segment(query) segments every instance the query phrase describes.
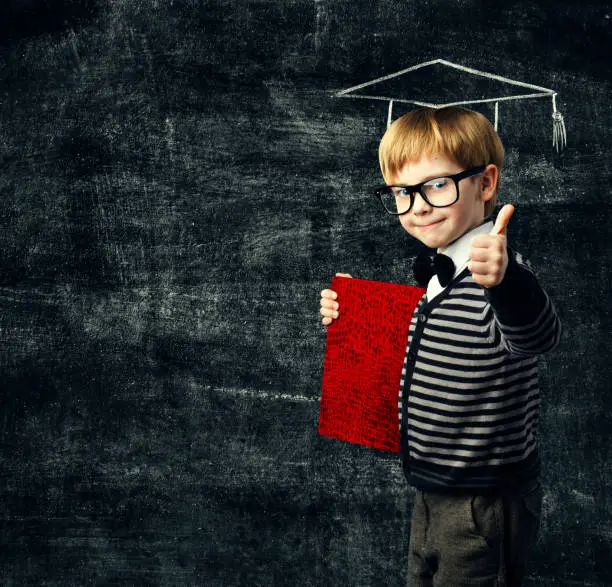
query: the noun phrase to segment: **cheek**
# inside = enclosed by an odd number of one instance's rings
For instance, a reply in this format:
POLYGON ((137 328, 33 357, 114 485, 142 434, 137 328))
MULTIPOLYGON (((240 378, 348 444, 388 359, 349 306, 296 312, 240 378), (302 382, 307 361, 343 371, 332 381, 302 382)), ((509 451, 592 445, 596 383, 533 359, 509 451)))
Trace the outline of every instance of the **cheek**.
POLYGON ((399 220, 403 228, 409 232, 412 230, 411 225, 408 218, 408 215, 402 215, 404 216, 399 216, 399 220))
POLYGON ((418 234, 417 230, 405 216, 399 216, 401 225, 405 231, 415 238, 418 238, 418 234))
POLYGON ((458 220, 459 220, 464 216, 463 211, 461 207, 456 207, 458 208, 450 207, 454 209, 449 209, 448 213, 446 215, 446 219, 451 221, 452 223, 457 224, 458 220))

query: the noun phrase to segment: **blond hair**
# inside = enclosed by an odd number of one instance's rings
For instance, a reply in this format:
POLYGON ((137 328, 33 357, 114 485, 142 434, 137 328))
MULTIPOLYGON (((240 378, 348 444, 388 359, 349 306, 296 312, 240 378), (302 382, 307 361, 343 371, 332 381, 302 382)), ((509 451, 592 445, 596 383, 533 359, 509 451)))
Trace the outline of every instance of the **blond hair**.
POLYGON ((393 178, 406 163, 416 162, 423 156, 443 155, 448 157, 466 169, 483 164, 495 164, 499 170, 497 186, 493 197, 485 203, 485 218, 491 215, 495 208, 504 158, 504 150, 499 136, 487 118, 481 114, 465 108, 451 106, 437 109, 426 107, 412 111, 393 122, 384 135, 379 146, 379 162, 384 179, 389 184, 393 183, 393 178))

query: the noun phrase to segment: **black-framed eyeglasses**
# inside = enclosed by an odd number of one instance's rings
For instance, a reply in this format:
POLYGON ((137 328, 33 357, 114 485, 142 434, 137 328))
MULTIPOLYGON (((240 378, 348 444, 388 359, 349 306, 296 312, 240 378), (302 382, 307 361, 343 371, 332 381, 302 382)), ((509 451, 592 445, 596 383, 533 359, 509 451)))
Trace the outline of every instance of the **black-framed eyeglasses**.
POLYGON ((452 175, 444 176, 429 179, 416 185, 385 185, 376 189, 374 194, 381 202, 386 211, 390 214, 397 215, 405 214, 411 210, 414 203, 415 194, 419 193, 430 206, 440 208, 452 205, 459 199, 459 181, 482 173, 487 165, 481 165, 452 175))

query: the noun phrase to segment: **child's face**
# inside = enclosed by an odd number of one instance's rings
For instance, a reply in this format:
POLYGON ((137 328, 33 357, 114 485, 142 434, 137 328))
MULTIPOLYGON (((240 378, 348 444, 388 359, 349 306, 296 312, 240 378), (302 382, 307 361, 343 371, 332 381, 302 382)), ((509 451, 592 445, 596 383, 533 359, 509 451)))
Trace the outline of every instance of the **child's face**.
MULTIPOLYGON (((413 206, 409 212, 398 217, 407 232, 429 247, 443 249, 467 232, 483 222, 485 202, 493 196, 497 180, 497 168, 493 165, 489 165, 482 174, 459 181, 459 200, 452 205, 441 208, 434 208, 425 201, 420 194, 415 194, 413 206)), ((393 184, 406 185, 414 185, 429 179, 455 174, 464 171, 460 165, 444 155, 436 155, 430 157, 424 156, 418 161, 405 164, 393 179, 393 184)))

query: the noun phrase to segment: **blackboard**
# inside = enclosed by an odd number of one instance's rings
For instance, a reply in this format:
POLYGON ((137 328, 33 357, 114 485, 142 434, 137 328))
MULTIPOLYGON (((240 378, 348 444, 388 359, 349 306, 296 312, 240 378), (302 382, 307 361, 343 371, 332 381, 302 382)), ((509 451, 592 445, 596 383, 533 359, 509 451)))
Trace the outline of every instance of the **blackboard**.
POLYGON ((412 496, 395 455, 320 437, 316 434, 325 337, 318 313, 318 294, 338 271, 370 279, 412 284, 410 266, 418 245, 376 208, 368 189, 380 183, 376 149, 386 126, 386 104, 333 97, 340 90, 438 57, 556 90, 569 141, 561 153, 552 148, 550 101, 512 102, 501 107, 499 131, 507 153, 500 201, 516 204, 508 239, 532 264, 559 311, 565 331, 561 347, 541 361, 544 513, 527 585, 611 585, 612 507, 609 439, 612 371, 609 354, 612 235, 610 231, 610 33, 612 4, 572 1, 500 3, 489 0, 424 2, 338 1, 6 0, 0 10, 0 294, 1 516, 0 583, 7 585, 404 585, 412 496))

